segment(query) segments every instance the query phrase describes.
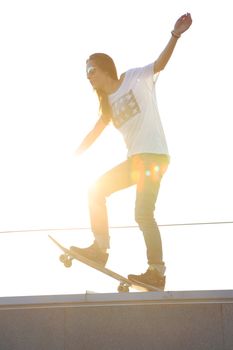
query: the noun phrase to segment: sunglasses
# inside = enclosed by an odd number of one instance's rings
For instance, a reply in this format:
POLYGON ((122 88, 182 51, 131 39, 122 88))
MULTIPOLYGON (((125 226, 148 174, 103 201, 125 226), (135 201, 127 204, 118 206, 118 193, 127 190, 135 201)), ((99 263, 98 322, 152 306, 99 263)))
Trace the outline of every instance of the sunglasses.
POLYGON ((89 65, 86 69, 86 72, 88 76, 95 74, 96 70, 96 68, 90 65, 90 67, 89 65))

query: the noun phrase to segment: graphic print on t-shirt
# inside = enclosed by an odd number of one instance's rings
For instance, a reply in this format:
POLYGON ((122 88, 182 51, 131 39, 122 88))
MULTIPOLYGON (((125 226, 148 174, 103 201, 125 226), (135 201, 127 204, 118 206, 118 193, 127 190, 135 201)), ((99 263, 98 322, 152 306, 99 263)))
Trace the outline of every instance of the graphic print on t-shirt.
POLYGON ((114 126, 117 128, 121 127, 124 123, 133 117, 140 113, 140 108, 134 95, 132 90, 129 91, 129 92, 122 96, 112 104, 113 116, 112 118, 114 126))

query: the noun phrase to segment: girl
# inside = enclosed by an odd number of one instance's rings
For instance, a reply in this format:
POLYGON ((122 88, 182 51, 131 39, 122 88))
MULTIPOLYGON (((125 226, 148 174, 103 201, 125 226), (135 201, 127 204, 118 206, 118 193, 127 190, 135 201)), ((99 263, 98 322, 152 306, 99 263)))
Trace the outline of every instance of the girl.
POLYGON ((77 150, 77 154, 83 153, 98 137, 110 122, 122 133, 128 150, 127 160, 101 176, 89 191, 89 207, 91 226, 95 239, 93 244, 87 248, 70 247, 72 250, 104 266, 108 260, 109 238, 106 198, 115 192, 136 184, 135 219, 144 236, 149 268, 142 275, 129 275, 128 278, 133 282, 151 285, 163 290, 165 285, 165 265, 163 260, 161 236, 154 215, 155 205, 162 177, 167 169, 169 162, 169 153, 157 106, 155 91, 155 85, 159 72, 164 69, 172 54, 178 39, 190 26, 192 22, 191 15, 187 13, 179 18, 176 22, 169 42, 156 61, 143 67, 129 70, 118 78, 114 62, 108 55, 101 53, 96 53, 90 56, 86 63, 86 69, 87 77, 98 95, 99 103, 100 117, 95 126, 85 138, 77 150))

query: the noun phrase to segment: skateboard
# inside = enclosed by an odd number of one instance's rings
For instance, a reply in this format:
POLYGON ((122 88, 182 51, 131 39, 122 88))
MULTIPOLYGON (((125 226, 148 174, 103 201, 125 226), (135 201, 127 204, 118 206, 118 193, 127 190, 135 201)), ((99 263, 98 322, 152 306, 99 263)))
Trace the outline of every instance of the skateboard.
POLYGON ((142 291, 162 291, 162 289, 149 285, 141 283, 139 284, 136 283, 131 281, 127 278, 101 265, 75 252, 73 252, 69 249, 65 247, 62 245, 50 235, 48 235, 48 236, 56 246, 58 246, 63 252, 64 253, 60 255, 60 260, 64 265, 64 266, 68 268, 72 266, 72 260, 77 260, 90 267, 101 272, 110 277, 120 282, 119 286, 118 287, 118 292, 129 292, 130 287, 137 290, 142 291))

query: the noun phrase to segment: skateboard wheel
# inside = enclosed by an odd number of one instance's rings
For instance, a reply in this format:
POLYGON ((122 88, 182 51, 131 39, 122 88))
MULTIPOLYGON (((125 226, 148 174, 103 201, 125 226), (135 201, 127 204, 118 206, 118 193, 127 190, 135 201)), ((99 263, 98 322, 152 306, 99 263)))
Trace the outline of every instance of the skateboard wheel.
POLYGON ((67 269, 68 268, 72 266, 72 260, 68 258, 66 258, 66 260, 64 261, 64 265, 67 269))
POLYGON ((126 285, 120 284, 118 287, 118 292, 120 293, 125 292, 129 292, 129 287, 126 285))
POLYGON ((66 263, 64 262, 68 259, 67 258, 65 254, 60 255, 60 258, 59 258, 62 263, 66 263))

